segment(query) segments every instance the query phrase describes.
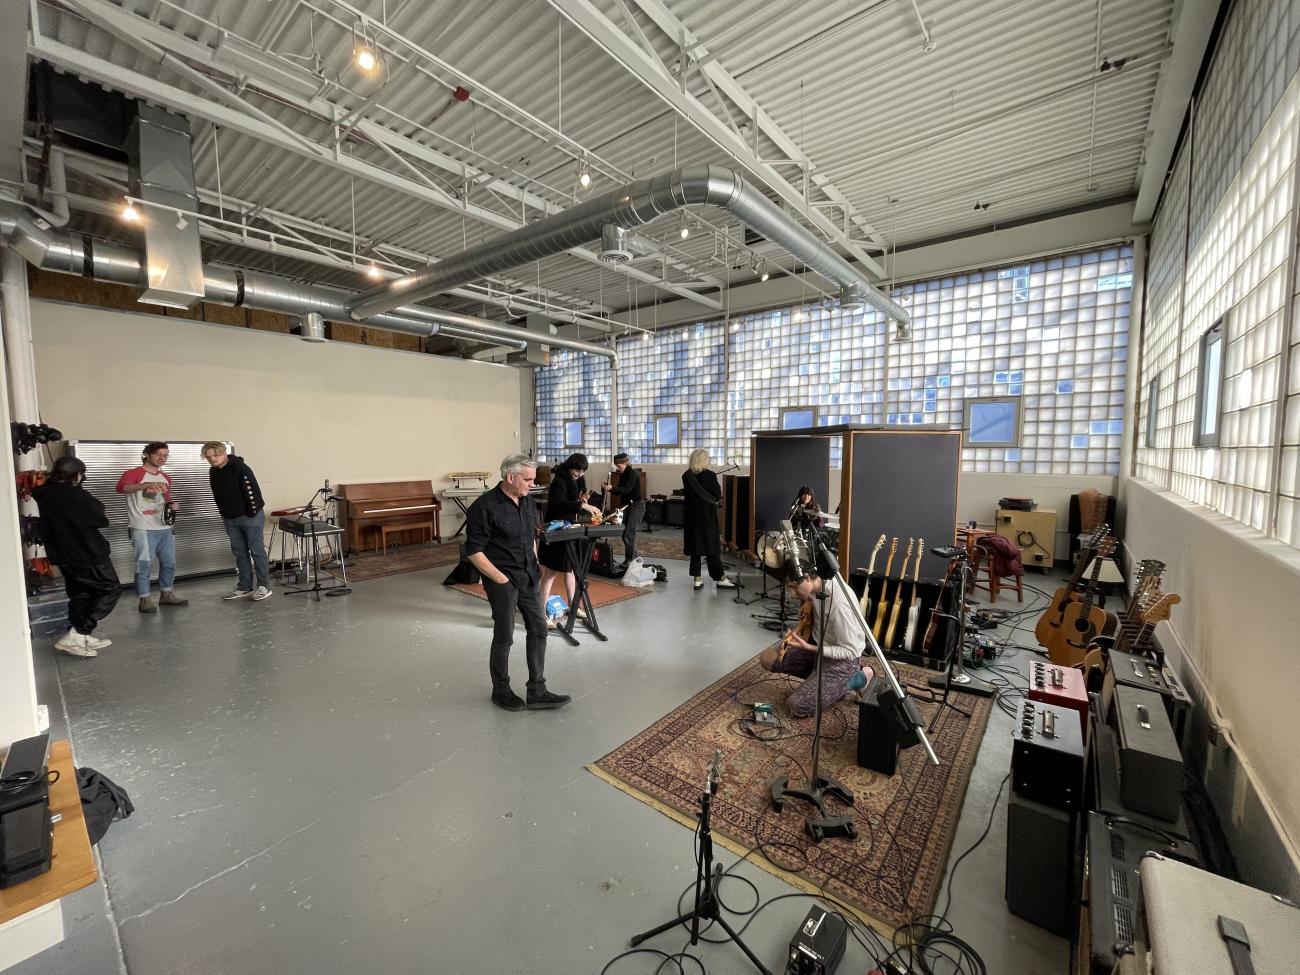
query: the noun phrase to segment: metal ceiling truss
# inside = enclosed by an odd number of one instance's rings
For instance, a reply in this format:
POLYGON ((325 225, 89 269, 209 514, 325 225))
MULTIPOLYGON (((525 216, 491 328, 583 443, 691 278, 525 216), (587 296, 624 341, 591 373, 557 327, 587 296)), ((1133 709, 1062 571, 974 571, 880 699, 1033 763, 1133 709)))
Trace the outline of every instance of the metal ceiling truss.
MULTIPOLYGON (((220 96, 225 105, 164 83, 40 34, 34 22, 28 53, 60 68, 122 92, 205 120, 450 211, 461 213, 507 231, 524 226, 524 221, 454 196, 425 176, 407 177, 340 152, 338 145, 323 145, 304 136, 254 106, 186 62, 191 59, 215 71, 225 70, 213 63, 213 50, 102 0, 66 0, 75 11, 123 41, 166 64, 183 77, 220 96)), ((484 175, 477 169, 361 117, 354 128, 410 170, 412 166, 398 155, 402 151, 470 181, 484 175)), ((717 311, 722 309, 722 302, 637 267, 625 266, 611 270, 717 311)), ((504 181, 495 178, 487 185, 497 192, 515 198, 523 209, 529 204, 549 214, 564 208, 504 181)), ((346 114, 337 104, 318 96, 305 102, 282 94, 281 98, 332 121, 336 130, 346 114)), ((565 253, 602 268, 606 267, 593 251, 578 246, 565 253)), ((690 268, 684 268, 694 281, 707 280, 710 288, 721 285, 690 268)))
MULTIPOLYGON (((884 249, 884 239, 814 165, 793 140, 769 117, 743 87, 709 54, 707 48, 658 0, 627 0, 642 10, 679 49, 676 71, 665 64, 639 25, 630 33, 608 18, 591 0, 548 0, 549 4, 643 84, 770 189, 789 209, 800 214, 828 240, 844 249, 873 274, 884 277, 884 268, 864 248, 884 249), (723 108, 722 119, 688 89, 689 69, 695 67, 723 108), (757 137, 761 131, 786 157, 778 161, 760 159, 757 137), (812 203, 813 188, 841 210, 842 220, 838 224, 812 203), (752 127, 748 142, 723 102, 724 93, 738 108, 752 127), (801 170, 799 187, 778 172, 776 165, 795 165, 801 170), (854 229, 862 236, 850 235, 854 229)), ((624 5, 625 21, 636 22, 632 13, 624 5)))

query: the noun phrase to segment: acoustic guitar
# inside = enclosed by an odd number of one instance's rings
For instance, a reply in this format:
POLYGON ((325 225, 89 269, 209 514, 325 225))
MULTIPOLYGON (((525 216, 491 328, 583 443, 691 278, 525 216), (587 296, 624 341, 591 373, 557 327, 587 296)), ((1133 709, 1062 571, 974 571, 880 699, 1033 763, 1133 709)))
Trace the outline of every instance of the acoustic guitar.
POLYGON ((1048 655, 1053 663, 1068 667, 1075 667, 1082 663, 1088 650, 1107 622, 1107 616, 1104 610, 1095 604, 1095 599, 1100 571, 1105 560, 1114 550, 1117 541, 1111 536, 1107 536, 1097 548, 1089 585, 1082 601, 1071 601, 1064 609, 1061 624, 1048 648, 1048 655))
POLYGON ((907 569, 913 552, 915 539, 909 538, 908 545, 900 573, 900 578, 891 609, 889 615, 889 620, 882 647, 887 650, 892 647, 903 603, 903 591, 906 584, 907 569))
POLYGON ((877 558, 884 546, 886 539, 886 535, 882 533, 872 551, 862 597, 860 601, 860 610, 864 620, 870 620, 871 615, 870 596, 870 583, 873 576, 877 558))
POLYGON ((892 563, 898 547, 898 538, 896 537, 891 540, 890 548, 883 578, 881 592, 875 621, 872 628, 873 635, 879 640, 883 626, 888 602, 887 594, 889 581, 889 575, 892 568, 892 563))
POLYGON ((789 648, 792 635, 796 635, 803 640, 811 643, 813 639, 813 632, 814 610, 813 601, 809 599, 804 601, 801 605, 796 625, 781 639, 778 645, 778 659, 782 658, 789 648))
POLYGON ((1096 555, 1098 544, 1107 536, 1109 529, 1107 525, 1101 525, 1081 547, 1072 575, 1065 585, 1057 589, 1051 601, 1035 626, 1035 637, 1041 646, 1049 648, 1060 629, 1067 606, 1079 598, 1078 588, 1088 567, 1096 555))
POLYGON ((922 537, 918 541, 916 563, 914 571, 912 590, 912 598, 908 610, 907 620, 904 633, 903 646, 904 651, 911 652, 915 639, 919 618, 921 603, 919 596, 919 576, 922 559, 925 552, 925 541, 922 537))
POLYGON ((922 642, 921 652, 926 655, 930 655, 933 642, 936 635, 939 621, 943 615, 941 611, 941 602, 943 594, 948 588, 955 571, 963 571, 958 567, 963 564, 958 560, 951 560, 949 564, 942 582, 939 595, 932 610, 922 642))

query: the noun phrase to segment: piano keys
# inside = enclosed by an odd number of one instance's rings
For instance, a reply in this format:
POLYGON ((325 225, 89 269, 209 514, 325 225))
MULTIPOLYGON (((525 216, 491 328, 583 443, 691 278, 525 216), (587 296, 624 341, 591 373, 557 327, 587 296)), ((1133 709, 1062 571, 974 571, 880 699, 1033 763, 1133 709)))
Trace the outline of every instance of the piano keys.
POLYGON ((346 551, 377 550, 390 544, 421 543, 427 534, 432 540, 441 541, 440 528, 441 503, 435 495, 431 480, 417 481, 378 482, 340 485, 337 493, 344 503, 339 505, 340 526, 345 531, 346 551))

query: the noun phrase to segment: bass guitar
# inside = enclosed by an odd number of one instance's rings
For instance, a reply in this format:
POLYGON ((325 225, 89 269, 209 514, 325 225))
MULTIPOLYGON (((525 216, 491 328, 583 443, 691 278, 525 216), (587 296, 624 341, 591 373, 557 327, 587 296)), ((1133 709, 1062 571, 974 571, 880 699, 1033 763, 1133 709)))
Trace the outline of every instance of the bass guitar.
POLYGON ((921 601, 919 597, 919 576, 922 558, 925 552, 925 540, 922 538, 918 540, 917 555, 913 578, 912 593, 912 598, 909 606, 903 641, 903 650, 911 653, 915 639, 921 605, 921 601))
POLYGON ((1102 565, 1114 550, 1117 541, 1108 535, 1097 548, 1089 585, 1082 601, 1072 601, 1065 607, 1061 624, 1048 648, 1048 655, 1053 663, 1068 667, 1076 667, 1082 663, 1090 646, 1101 633, 1107 622, 1107 616, 1104 610, 1095 604, 1099 576, 1102 565))
POLYGON ((898 538, 894 537, 891 541, 887 562, 883 578, 879 602, 877 609, 876 618, 872 628, 874 636, 879 640, 884 623, 888 600, 887 593, 889 581, 889 575, 892 568, 892 563, 898 547, 898 538))
POLYGON ((915 539, 909 538, 908 545, 900 573, 900 578, 891 609, 889 615, 889 620, 882 647, 887 650, 892 647, 903 603, 903 591, 906 584, 907 569, 913 552, 915 539))
POLYGON ((867 576, 860 604, 861 613, 864 620, 870 620, 871 615, 870 592, 870 584, 873 576, 877 558, 884 546, 886 539, 886 535, 882 533, 872 551, 870 561, 867 570, 867 576))
POLYGON ((1072 575, 1065 585, 1057 589, 1051 601, 1035 626, 1035 636, 1039 644, 1049 649, 1061 627, 1067 606, 1078 599, 1078 588, 1088 567, 1096 555, 1098 546, 1109 530, 1108 526, 1102 524, 1081 547, 1072 575))

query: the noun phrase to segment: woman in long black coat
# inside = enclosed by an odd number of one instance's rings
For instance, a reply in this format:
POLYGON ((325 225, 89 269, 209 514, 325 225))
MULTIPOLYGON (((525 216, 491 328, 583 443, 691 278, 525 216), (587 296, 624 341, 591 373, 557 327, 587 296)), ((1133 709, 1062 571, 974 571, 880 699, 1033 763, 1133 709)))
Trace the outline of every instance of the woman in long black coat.
MULTIPOLYGON (((583 453, 573 453, 563 462, 554 466, 548 496, 546 517, 549 521, 564 520, 577 523, 580 511, 596 514, 599 510, 585 501, 582 479, 589 467, 588 458, 583 453)), ((566 602, 571 606, 575 595, 576 582, 564 543, 547 544, 543 542, 539 547, 539 561, 542 567, 540 586, 543 607, 550 597, 555 579, 563 575, 566 602)))
POLYGON ((721 556, 721 543, 719 523, 719 508, 722 497, 722 491, 716 473, 709 469, 710 456, 707 450, 700 448, 690 453, 688 470, 683 474, 684 510, 683 549, 690 559, 690 571, 695 591, 702 590, 701 559, 706 559, 710 575, 719 589, 734 589, 736 584, 725 576, 721 556))

